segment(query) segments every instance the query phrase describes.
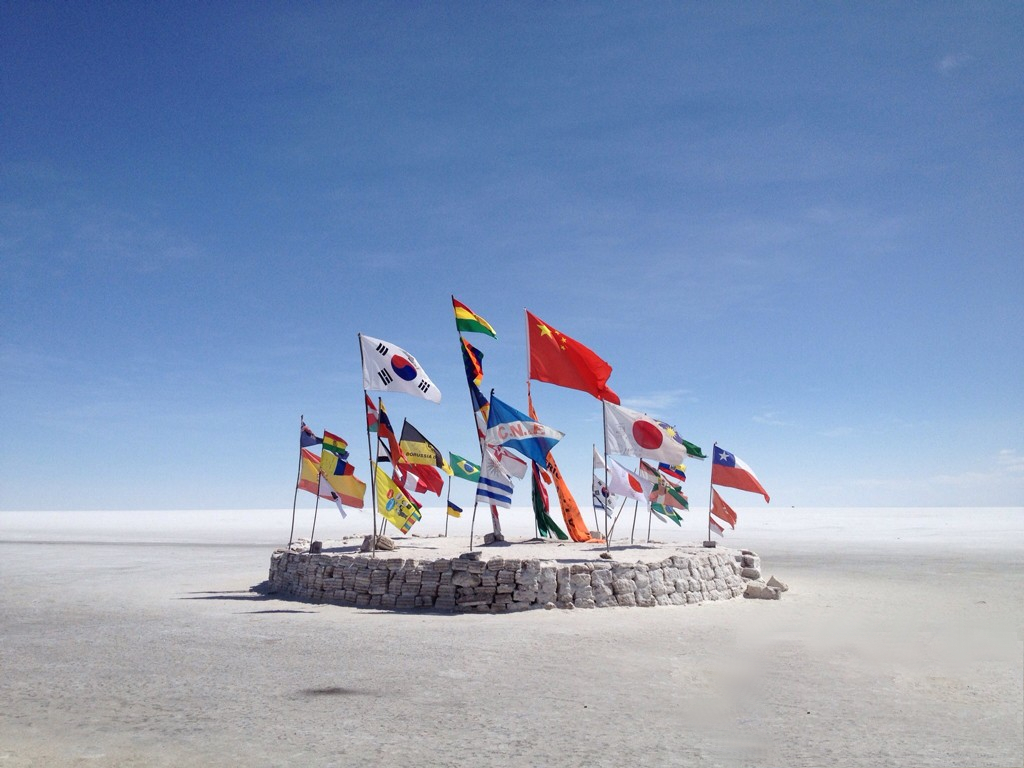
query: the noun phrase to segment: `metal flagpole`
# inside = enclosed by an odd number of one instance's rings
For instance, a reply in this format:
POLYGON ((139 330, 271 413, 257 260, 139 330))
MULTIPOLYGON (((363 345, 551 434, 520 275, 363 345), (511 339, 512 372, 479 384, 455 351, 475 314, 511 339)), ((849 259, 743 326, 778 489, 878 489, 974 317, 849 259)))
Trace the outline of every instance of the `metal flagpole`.
POLYGON ((450 475, 447 480, 446 504, 445 517, 445 531, 444 535, 447 539, 448 533, 448 524, 450 515, 448 514, 450 507, 450 497, 451 479, 450 475))
POLYGON ((319 482, 320 476, 318 471, 317 479, 318 483, 318 489, 317 489, 313 523, 311 531, 310 544, 310 548, 311 550, 314 539, 315 527, 317 519, 318 507, 320 495, 319 494, 319 482))
POLYGON ((296 482, 293 497, 293 509, 290 534, 289 537, 289 550, 293 542, 294 528, 295 524, 298 484, 301 478, 302 458, 302 441, 301 437, 302 433, 301 429, 304 422, 304 415, 300 414, 300 449, 298 466, 296 482))
MULTIPOLYGON (((705 546, 709 547, 716 546, 712 539, 711 528, 711 513, 713 498, 713 483, 709 480, 709 499, 708 522, 708 537, 705 546)), ((715 449, 717 446, 717 441, 713 446, 712 461, 714 463, 715 453, 715 449)), ((712 473, 713 471, 713 463, 712 464, 712 473)))
POLYGON ((647 543, 650 543, 651 537, 651 528, 653 517, 653 511, 650 505, 650 502, 648 502, 649 517, 648 526, 647 539, 647 543))
POLYGON ((471 532, 469 546, 470 551, 473 551, 473 542, 475 522, 475 518, 477 509, 478 502, 479 501, 475 500, 471 520, 471 532))
MULTIPOLYGON (((595 531, 600 531, 600 525, 596 507, 597 500, 596 496, 592 491, 592 505, 595 517, 595 531)), ((607 518, 607 502, 601 501, 604 506, 605 515, 607 518)), ((596 455, 596 444, 592 444, 592 448, 595 455, 596 455)), ((592 470, 592 472, 592 485, 594 477, 592 470)), ((602 490, 606 490, 606 487, 602 490)))
MULTIPOLYGON (((367 419, 366 431, 368 446, 368 456, 370 464, 371 488, 371 498, 373 517, 373 532, 371 552, 371 557, 375 557, 376 544, 377 540, 376 471, 375 456, 371 444, 369 424, 367 419)), ((361 338, 361 333, 357 334, 359 342, 360 357, 362 369, 365 376, 365 363, 361 338)), ((363 388, 364 395, 363 410, 366 411, 366 407, 369 400, 367 389, 363 388)), ((378 412, 378 422, 379 420, 379 410, 378 412)))
POLYGON ((634 542, 634 538, 635 526, 637 516, 638 506, 638 501, 636 499, 635 502, 633 521, 631 529, 631 535, 630 540, 631 546, 634 542))
POLYGON ((616 524, 624 508, 627 499, 624 497, 620 505, 620 508, 616 514, 612 522, 611 530, 609 534, 613 533, 616 524))
MULTIPOLYGON (((605 487, 608 488, 608 465, 607 442, 607 428, 606 403, 602 399, 602 420, 604 440, 604 473, 605 487)), ((608 519, 606 514, 605 522, 606 553, 610 553, 610 534, 608 526, 608 519)), ((611 529, 614 530, 614 522, 611 529)))
MULTIPOLYGON (((473 426, 474 430, 479 432, 476 415, 477 411, 476 402, 473 395, 467 371, 467 393, 471 402, 471 412, 473 420, 473 426)), ((473 548, 473 538, 475 523, 475 518, 479 499, 475 498, 471 522, 471 531, 469 548, 471 552, 473 548)), ((480 449, 481 461, 481 474, 483 467, 485 444, 484 439, 478 433, 478 441, 480 449)), ((464 340, 458 328, 457 319, 456 324, 457 335, 460 340, 460 357, 463 353, 464 347, 461 345, 464 340)), ((455 300, 454 295, 451 295, 454 312, 455 300)), ((496 519, 496 512, 492 512, 492 518, 496 519)))

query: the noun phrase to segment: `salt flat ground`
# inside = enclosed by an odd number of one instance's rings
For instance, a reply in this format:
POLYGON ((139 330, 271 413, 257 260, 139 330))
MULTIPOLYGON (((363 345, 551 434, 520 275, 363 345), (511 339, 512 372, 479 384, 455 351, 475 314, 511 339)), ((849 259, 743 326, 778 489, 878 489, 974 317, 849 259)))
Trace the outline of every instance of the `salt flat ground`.
MULTIPOLYGON (((0 513, 0 766, 372 765, 619 766, 1021 766, 1024 758, 1024 509, 759 510, 744 511, 723 544, 756 550, 765 568, 792 587, 781 601, 735 600, 696 606, 537 611, 502 616, 402 614, 291 602, 248 591, 266 577, 271 551, 288 540, 291 511, 0 513)), ((336 511, 319 519, 317 539, 368 532, 368 516, 341 521, 336 511)), ((655 540, 699 542, 700 524, 687 522, 682 530, 655 523, 655 540)), ((451 535, 468 544, 468 520, 452 521, 451 535)), ((513 511, 505 525, 508 535, 531 533, 509 521, 530 519, 513 511)), ((301 512, 296 534, 308 538, 311 512, 301 512)), ((418 529, 436 533, 439 524, 428 516, 418 529)))

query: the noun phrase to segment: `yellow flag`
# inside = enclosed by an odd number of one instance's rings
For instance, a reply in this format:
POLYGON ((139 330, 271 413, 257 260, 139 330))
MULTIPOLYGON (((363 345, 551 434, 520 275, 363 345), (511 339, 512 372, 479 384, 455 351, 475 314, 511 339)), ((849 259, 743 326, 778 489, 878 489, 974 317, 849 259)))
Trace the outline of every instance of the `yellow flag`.
POLYGON ((377 464, 376 471, 376 488, 378 512, 403 533, 407 532, 421 517, 418 505, 413 502, 381 467, 377 464))

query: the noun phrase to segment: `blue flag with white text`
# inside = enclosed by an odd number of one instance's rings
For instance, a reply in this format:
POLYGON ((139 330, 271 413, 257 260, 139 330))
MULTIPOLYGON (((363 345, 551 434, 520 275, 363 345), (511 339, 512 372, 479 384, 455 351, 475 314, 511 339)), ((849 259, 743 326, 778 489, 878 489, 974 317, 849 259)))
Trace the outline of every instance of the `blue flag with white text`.
POLYGON ((546 465, 548 452, 563 438, 564 433, 541 424, 530 417, 498 399, 492 392, 486 435, 486 443, 490 445, 499 445, 514 449, 543 466, 546 465))

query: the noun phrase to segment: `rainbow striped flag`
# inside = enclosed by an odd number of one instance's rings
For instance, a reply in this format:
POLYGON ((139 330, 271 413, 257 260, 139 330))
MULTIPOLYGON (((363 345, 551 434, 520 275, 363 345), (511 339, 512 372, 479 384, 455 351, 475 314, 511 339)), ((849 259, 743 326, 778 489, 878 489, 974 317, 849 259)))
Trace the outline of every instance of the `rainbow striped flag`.
POLYGON ((452 300, 455 316, 457 329, 461 332, 474 332, 486 334, 496 339, 496 333, 491 325, 484 319, 469 309, 466 305, 458 301, 453 295, 452 300))

